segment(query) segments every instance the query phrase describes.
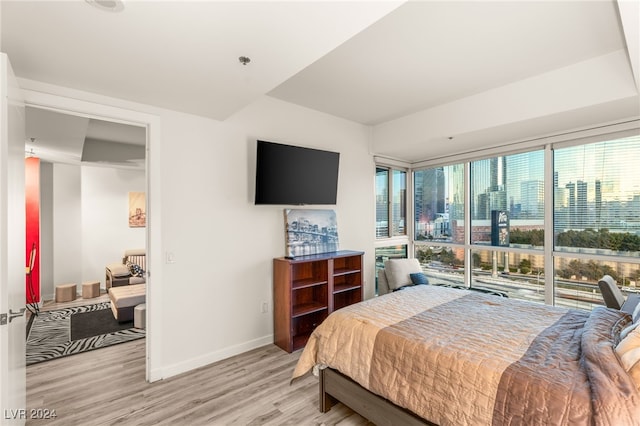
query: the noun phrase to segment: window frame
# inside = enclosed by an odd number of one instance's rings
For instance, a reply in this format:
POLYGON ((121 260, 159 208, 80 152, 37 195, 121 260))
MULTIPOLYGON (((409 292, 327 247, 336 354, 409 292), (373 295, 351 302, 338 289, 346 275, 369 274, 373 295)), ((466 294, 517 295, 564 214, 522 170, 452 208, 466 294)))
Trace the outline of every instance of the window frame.
POLYGON ((410 175, 410 170, 407 166, 403 166, 381 162, 376 162, 375 165, 374 199, 376 220, 375 237, 375 247, 381 247, 399 245, 410 245, 410 236, 414 225, 406 218, 411 217, 412 207, 413 203, 410 203, 408 195, 413 185, 410 175), (393 214, 394 206, 393 202, 394 190, 394 172, 401 172, 405 174, 405 189, 406 193, 404 199, 405 223, 404 234, 398 235, 393 235, 394 213, 393 214), (384 169, 388 171, 386 180, 387 188, 387 198, 386 202, 387 220, 387 236, 378 236, 377 217, 378 205, 377 201, 378 189, 377 185, 378 169, 384 169))
MULTIPOLYGON (((578 258, 603 262, 622 262, 640 265, 640 257, 631 257, 581 253, 573 253, 555 250, 554 231, 554 196, 553 183, 554 163, 554 150, 566 147, 614 140, 632 136, 640 136, 640 119, 631 121, 529 140, 500 147, 493 147, 485 150, 414 163, 407 165, 407 194, 411 194, 411 200, 407 195, 406 206, 407 217, 406 222, 406 235, 399 238, 376 238, 375 247, 406 244, 408 257, 415 257, 416 248, 420 246, 434 246, 433 242, 416 240, 414 229, 415 194, 414 181, 414 171, 457 164, 464 164, 464 200, 465 235, 463 244, 450 242, 437 242, 438 246, 464 249, 464 282, 466 287, 471 287, 473 278, 472 269, 472 250, 496 250, 497 252, 527 254, 544 257, 544 304, 556 305, 555 263, 558 258, 578 258), (544 246, 542 250, 537 249, 485 246, 471 243, 471 193, 470 170, 473 161, 534 151, 543 149, 544 173, 544 246)), ((376 168, 381 167, 391 169, 395 166, 376 161, 376 168)))

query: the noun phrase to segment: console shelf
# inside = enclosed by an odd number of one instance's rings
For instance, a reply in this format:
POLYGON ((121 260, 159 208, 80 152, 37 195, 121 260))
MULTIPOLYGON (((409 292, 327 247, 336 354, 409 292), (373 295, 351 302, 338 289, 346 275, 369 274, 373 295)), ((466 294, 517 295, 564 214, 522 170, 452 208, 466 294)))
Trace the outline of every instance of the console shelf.
POLYGON ((327 284, 329 282, 326 280, 318 281, 315 279, 310 279, 306 278, 308 279, 302 279, 293 281, 292 284, 292 289, 298 289, 316 286, 319 285, 327 284))
POLYGON ((327 310, 327 306, 320 303, 308 303, 304 304, 293 306, 292 318, 296 318, 302 316, 316 312, 321 312, 319 311, 327 310))
POLYGON ((298 257, 293 259, 283 258, 274 258, 274 340, 276 345, 289 353, 304 347, 311 333, 331 312, 362 300, 363 289, 362 270, 364 252, 344 250, 330 253, 298 257))
POLYGON ((354 290, 359 290, 361 286, 357 285, 350 285, 344 284, 346 285, 335 285, 334 288, 334 295, 338 293, 354 290))

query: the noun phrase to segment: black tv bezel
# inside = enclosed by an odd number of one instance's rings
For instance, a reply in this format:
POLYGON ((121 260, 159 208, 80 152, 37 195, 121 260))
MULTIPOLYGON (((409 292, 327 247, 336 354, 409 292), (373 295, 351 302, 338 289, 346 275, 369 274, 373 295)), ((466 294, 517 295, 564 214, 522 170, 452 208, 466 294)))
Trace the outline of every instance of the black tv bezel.
MULTIPOLYGON (((256 159, 255 182, 254 205, 294 205, 298 206, 305 205, 333 205, 337 204, 337 198, 339 174, 340 154, 339 152, 288 144, 258 139, 256 146, 256 159), (334 158, 335 174, 329 174, 325 173, 320 179, 326 182, 326 176, 332 177, 331 182, 335 181, 335 189, 333 189, 333 184, 331 184, 331 196, 326 199, 318 199, 314 198, 304 199, 293 199, 287 196, 276 198, 272 196, 266 198, 263 196, 265 191, 260 189, 265 183, 261 181, 261 177, 265 174, 265 170, 262 170, 265 166, 264 156, 260 155, 261 145, 266 145, 275 146, 284 150, 292 150, 300 153, 318 155, 327 155, 334 158)), ((312 179, 311 182, 317 182, 319 179, 312 179)))

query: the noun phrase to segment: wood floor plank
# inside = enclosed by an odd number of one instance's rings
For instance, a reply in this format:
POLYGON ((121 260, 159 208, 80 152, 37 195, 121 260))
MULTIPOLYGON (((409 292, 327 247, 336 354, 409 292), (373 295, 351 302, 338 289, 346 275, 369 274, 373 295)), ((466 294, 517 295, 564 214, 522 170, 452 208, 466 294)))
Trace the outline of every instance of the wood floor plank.
POLYGON ((93 351, 53 360, 27 367, 27 408, 56 410, 57 418, 50 420, 27 420, 29 425, 183 425, 367 425, 367 421, 340 403, 326 413, 318 412, 317 379, 310 375, 290 385, 291 375, 300 353, 288 354, 274 345, 269 345, 169 379, 151 383, 145 383, 145 340, 141 339, 93 351))
MULTIPOLYGON (((273 345, 268 345, 190 372, 151 384, 145 382, 146 358, 145 338, 84 353, 27 366, 27 409, 55 409, 57 418, 48 420, 27 419, 27 425, 259 425, 366 425, 370 423, 342 404, 337 404, 327 413, 319 413, 317 379, 311 375, 290 384, 291 374, 301 352, 290 354, 273 345)), ((63 303, 46 302, 43 311, 109 301, 108 297, 104 292, 100 297, 63 303)))

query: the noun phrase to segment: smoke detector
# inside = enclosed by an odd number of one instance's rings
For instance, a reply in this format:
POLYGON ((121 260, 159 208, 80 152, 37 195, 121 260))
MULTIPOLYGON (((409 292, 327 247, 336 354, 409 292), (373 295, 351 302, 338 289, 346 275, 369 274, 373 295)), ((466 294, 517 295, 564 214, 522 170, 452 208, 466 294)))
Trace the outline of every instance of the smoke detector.
POLYGON ((122 0, 84 0, 89 4, 101 10, 111 12, 121 12, 124 8, 124 4, 122 0))

